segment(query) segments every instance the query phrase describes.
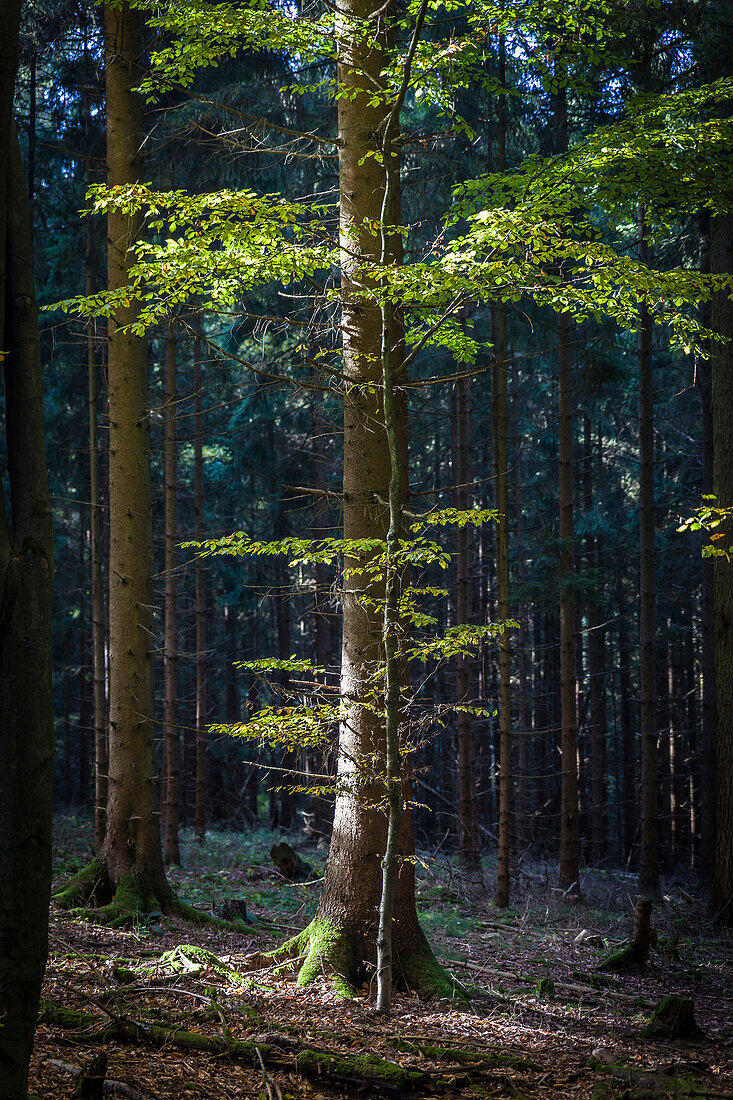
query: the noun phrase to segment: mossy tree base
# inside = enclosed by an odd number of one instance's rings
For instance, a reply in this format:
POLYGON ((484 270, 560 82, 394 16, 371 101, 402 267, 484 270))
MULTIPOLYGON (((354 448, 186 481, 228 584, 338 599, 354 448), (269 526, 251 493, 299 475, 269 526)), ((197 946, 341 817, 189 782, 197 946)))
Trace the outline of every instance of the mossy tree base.
MULTIPOLYGON (((319 977, 327 977, 337 995, 345 998, 352 997, 367 973, 359 941, 348 929, 339 928, 331 922, 316 917, 304 930, 269 956, 284 969, 298 970, 297 983, 301 986, 309 985, 319 977)), ((425 1000, 441 998, 464 1001, 470 999, 466 989, 441 967, 425 939, 414 951, 398 953, 393 967, 395 988, 408 990, 425 1000)))
POLYGON ((642 1037, 646 1039, 659 1040, 692 1039, 701 1035, 701 1031, 694 1017, 694 1004, 692 999, 674 995, 670 995, 662 998, 655 1007, 649 1022, 642 1032, 642 1037))
POLYGON ((58 908, 69 911, 71 915, 82 916, 113 928, 119 928, 138 923, 148 915, 156 912, 203 926, 211 926, 230 931, 250 932, 252 927, 241 921, 226 921, 197 909, 179 898, 169 886, 164 897, 159 897, 132 874, 122 876, 114 889, 111 885, 109 877, 102 861, 96 858, 74 875, 67 885, 52 894, 52 901, 58 908))

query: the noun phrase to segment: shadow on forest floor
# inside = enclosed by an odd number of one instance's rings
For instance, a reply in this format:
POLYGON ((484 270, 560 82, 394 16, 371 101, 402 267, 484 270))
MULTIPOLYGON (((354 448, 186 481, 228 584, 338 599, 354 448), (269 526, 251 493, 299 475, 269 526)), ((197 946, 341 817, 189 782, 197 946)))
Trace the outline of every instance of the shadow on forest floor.
MULTIPOLYGON (((285 934, 305 927, 315 910, 325 851, 303 846, 302 852, 314 869, 314 882, 286 884, 269 861, 274 834, 261 830, 245 834, 210 832, 203 847, 195 845, 189 832, 183 834, 184 869, 172 869, 169 876, 183 898, 207 909, 241 898, 258 923, 247 936, 173 922, 155 914, 135 930, 113 931, 52 911, 49 960, 43 996, 49 1001, 38 1028, 30 1088, 39 1096, 65 1100, 75 1090, 71 1067, 85 1065, 102 1046, 108 1056, 108 1076, 128 1100, 159 1100, 362 1096, 621 1097, 733 1096, 733 939, 714 927, 689 882, 670 880, 652 917, 659 945, 645 974, 598 975, 598 962, 630 935, 635 877, 613 870, 588 870, 582 877, 583 903, 571 904, 553 885, 554 867, 522 862, 514 883, 512 909, 501 912, 487 896, 466 888, 448 858, 426 856, 418 871, 419 911, 439 958, 477 994, 467 1009, 442 1002, 427 1005, 406 994, 398 994, 390 1021, 374 1016, 368 984, 349 1001, 338 1001, 326 982, 301 990, 288 975, 246 968, 245 956, 277 944, 285 934), (670 992, 692 998, 702 1034, 692 1041, 652 1042, 640 1036, 655 1004, 670 992), (86 1015, 63 1018, 59 1007, 86 1015)), ((91 830, 87 821, 64 816, 56 821, 55 880, 61 881, 88 860, 91 830)), ((493 888, 494 868, 486 861, 486 886, 493 888)))

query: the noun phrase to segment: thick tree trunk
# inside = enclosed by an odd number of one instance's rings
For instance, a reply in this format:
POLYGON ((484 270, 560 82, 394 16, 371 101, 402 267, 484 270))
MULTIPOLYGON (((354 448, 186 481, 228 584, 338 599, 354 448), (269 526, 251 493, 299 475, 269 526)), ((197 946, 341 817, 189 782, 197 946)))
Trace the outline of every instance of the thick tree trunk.
MULTIPOLYGON (((364 31, 381 34, 385 19, 382 6, 370 0, 348 0, 339 10, 341 54, 338 67, 338 99, 342 292, 343 368, 348 379, 344 399, 344 451, 343 496, 344 536, 348 539, 387 538, 391 464, 382 406, 382 316, 377 302, 364 297, 364 266, 380 260, 380 242, 369 227, 381 222, 386 173, 375 153, 380 152, 379 133, 388 109, 374 100, 373 87, 381 87, 387 56, 381 41, 369 40, 364 31)), ((359 599, 366 593, 381 606, 384 596, 360 574, 347 576, 344 582, 341 694, 349 713, 340 728, 337 796, 332 837, 316 919, 287 949, 294 953, 308 952, 298 980, 303 984, 328 971, 344 994, 362 972, 364 961, 376 962, 378 915, 382 893, 382 862, 387 840, 387 816, 376 806, 385 796, 384 774, 375 774, 374 761, 386 762, 385 726, 364 702, 373 696, 376 672, 382 665, 382 616, 378 607, 368 612, 359 599)), ((417 919, 414 888, 412 816, 407 810, 402 818, 391 936, 392 970, 395 980, 421 992, 448 991, 452 986, 435 961, 417 919)), ((400 449, 406 456, 406 401, 399 390, 401 340, 392 342, 392 370, 397 382, 394 423, 400 449)), ((390 234, 391 262, 400 262, 398 234, 390 234)), ((398 223, 399 206, 397 193, 387 221, 398 223)))
POLYGON ((177 379, 177 356, 176 337, 170 322, 165 343, 164 392, 165 404, 164 439, 164 562, 165 580, 164 603, 164 642, 163 665, 164 693, 163 707, 164 779, 164 857, 166 863, 180 865, 179 824, 179 774, 178 670, 177 491, 177 442, 176 419, 177 379))
POLYGON ((0 1095, 6 1100, 26 1100, 28 1067, 47 952, 48 907, 51 876, 51 791, 53 744, 50 629, 52 569, 52 523, 46 475, 40 355, 28 202, 20 150, 11 114, 18 30, 19 4, 6 6, 0 62, 0 346, 4 350, 5 422, 7 465, 10 487, 10 515, 0 486, 0 782, 0 1004, 3 1010, 0 1031, 0 1095))
MULTIPOLYGON (((651 320, 646 306, 641 306, 638 342, 640 434, 640 616, 639 624, 641 719, 641 848, 639 878, 639 890, 641 894, 655 893, 658 888, 658 871, 657 706, 655 676, 655 644, 656 622, 654 464, 653 380, 651 320)), ((645 263, 648 257, 648 247, 644 239, 646 228, 642 212, 639 219, 640 238, 640 259, 645 263)))
MULTIPOLYGON (((562 313, 558 318, 558 388, 559 446, 559 510, 560 662, 561 744, 561 799, 559 885, 563 890, 579 893, 579 826, 577 748, 577 710, 575 602, 572 584, 574 564, 574 517, 572 353, 570 343, 570 318, 562 313)), ((567 150, 568 138, 566 93, 563 87, 555 97, 555 145, 559 154, 567 150)))
MULTIPOLYGON (((713 905, 722 922, 733 925, 733 563, 722 558, 715 565, 714 581, 716 710, 715 721, 717 752, 717 837, 713 892, 713 905)), ((727 339, 724 343, 716 341, 711 349, 714 471, 714 490, 720 507, 733 507, 733 303, 725 292, 718 292, 713 302, 712 327, 727 339)), ((733 273, 733 214, 727 214, 713 219, 711 226, 711 272, 733 273)), ((733 544, 733 521, 728 520, 724 526, 726 547, 733 544)))

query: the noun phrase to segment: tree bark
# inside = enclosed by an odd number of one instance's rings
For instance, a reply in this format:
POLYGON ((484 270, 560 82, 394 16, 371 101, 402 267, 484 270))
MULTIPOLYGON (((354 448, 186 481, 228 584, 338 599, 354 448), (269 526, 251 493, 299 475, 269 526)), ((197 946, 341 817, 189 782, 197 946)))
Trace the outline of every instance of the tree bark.
MULTIPOLYGON (((371 0, 348 0, 339 9, 338 113, 343 356, 343 370, 348 380, 344 397, 343 517, 345 539, 387 538, 391 465, 382 405, 382 316, 377 301, 364 295, 365 267, 379 262, 382 247, 370 227, 381 223, 385 181, 378 137, 387 110, 372 93, 382 85, 387 56, 383 39, 364 34, 382 35, 385 19, 382 7, 371 0)), ((384 775, 374 775, 374 761, 387 762, 385 725, 365 703, 374 695, 375 673, 382 665, 382 614, 364 607, 359 598, 367 594, 383 607, 384 589, 367 581, 363 574, 347 575, 354 561, 347 559, 344 579, 341 695, 348 712, 341 725, 339 737, 338 786, 331 843, 317 915, 309 927, 286 947, 293 953, 308 952, 298 978, 302 985, 326 971, 344 994, 362 972, 364 961, 376 962, 377 917, 382 893, 382 862, 387 840, 387 817, 377 806, 384 796, 384 775)), ((414 888, 412 817, 408 810, 402 816, 399 843, 399 860, 391 928, 392 972, 396 980, 423 993, 451 987, 432 955, 417 918, 414 888)), ((393 428, 401 452, 406 455, 406 401, 399 388, 401 339, 392 342, 392 371, 397 383, 393 428)), ((401 261, 400 236, 389 234, 390 262, 401 261)), ((398 188, 386 220, 399 225, 398 188)), ((409 784, 405 781, 400 796, 409 801, 409 784)), ((399 488, 404 501, 405 478, 399 488)))
POLYGON ((165 579, 164 602, 164 642, 163 665, 164 691, 163 718, 164 766, 164 858, 166 863, 180 865, 179 824, 179 779, 178 670, 177 495, 177 442, 176 419, 177 379, 177 347, 172 322, 169 322, 165 343, 164 392, 165 398, 164 445, 164 565, 165 579))
MULTIPOLYGON (((715 719, 717 754, 717 836, 712 898, 715 912, 725 924, 733 925, 733 564, 724 558, 715 563, 714 578, 716 714, 715 719)), ((714 342, 711 352, 713 428, 714 489, 719 507, 733 507, 733 327, 733 303, 727 292, 720 291, 714 296, 711 327, 726 338, 725 342, 714 342)), ((725 214, 713 219, 711 225, 711 272, 733 273, 733 214, 725 214)), ((733 544, 733 522, 729 519, 723 527, 726 547, 733 544)))
MULTIPOLYGON (((606 818, 606 718, 603 659, 604 648, 597 588, 601 581, 598 574, 599 558, 599 541, 590 528, 585 537, 586 569, 591 579, 587 622, 588 627, 587 636, 591 770, 591 849, 594 862, 599 862, 604 856, 607 843, 605 826, 606 818)), ((590 419, 586 414, 584 418, 584 436, 585 458, 583 474, 584 486, 584 507, 588 524, 592 524, 591 514, 593 509, 594 451, 590 419)), ((602 473, 602 458, 599 452, 598 465, 602 473)))
POLYGON ((51 877, 51 791, 53 747, 50 626, 53 547, 51 513, 46 474, 40 353, 28 200, 18 138, 11 119, 20 5, 12 3, 5 8, 3 43, 0 50, 0 346, 4 350, 5 424, 11 515, 0 486, 0 765, 0 1001, 3 1016, 0 1031, 0 1094, 7 1100, 26 1100, 28 1068, 47 952, 48 907, 51 877))
MULTIPOLYGON (((166 880, 161 852, 154 745, 153 647, 152 616, 152 535, 146 343, 126 329, 137 320, 138 306, 134 303, 120 307, 110 320, 108 332, 109 425, 110 474, 109 479, 110 546, 109 563, 110 682, 109 723, 109 782, 105 839, 98 857, 55 896, 58 904, 67 907, 108 900, 101 919, 120 922, 143 910, 179 911, 178 903, 166 880)), ((139 180, 142 137, 142 98, 132 90, 139 78, 138 61, 141 52, 139 12, 123 4, 104 7, 105 32, 108 184, 115 187, 139 180)), ((139 232, 139 218, 112 209, 108 216, 108 285, 111 292, 128 286, 133 247, 139 232)))
MULTIPOLYGON (((207 775, 207 736, 206 731, 207 713, 206 670, 206 591, 204 561, 198 554, 195 565, 196 638, 196 789, 195 834, 197 841, 204 842, 206 829, 207 775)), ((194 497, 195 539, 200 542, 204 537, 204 490, 203 445, 202 383, 201 374, 202 344, 200 334, 197 328, 194 343, 193 362, 194 412, 194 497)))
MULTIPOLYGON (((492 311, 494 351, 492 361, 492 428, 494 463, 494 500, 499 519, 496 529, 497 611, 500 622, 509 618, 508 445, 506 345, 506 305, 500 302, 492 311)), ((511 654, 509 633, 504 631, 499 641, 499 759, 500 773, 499 796, 499 829, 496 904, 500 909, 509 905, 512 834, 512 783, 511 688, 511 654)), ((497 172, 504 172, 506 157, 505 95, 499 95, 497 124, 497 172)), ((503 34, 499 41, 499 83, 503 87, 506 81, 505 60, 505 42, 503 34)))
MULTIPOLYGON (((562 889, 578 894, 579 890, 579 831, 577 749, 577 710, 575 600, 572 584, 574 565, 574 516, 572 354, 570 344, 570 318, 560 313, 558 320, 559 504, 560 664, 561 740, 561 809, 559 883, 562 889)), ((561 88, 555 96, 555 148, 560 154, 568 150, 567 99, 565 88, 561 88)))
MULTIPOLYGON (((641 849, 639 875, 639 892, 645 895, 658 890, 658 866, 657 705, 655 675, 656 596, 655 587, 655 537, 653 375, 651 338, 651 320, 646 305, 640 309, 638 344, 640 433, 640 498, 640 618, 639 623, 641 718, 641 849)), ((639 221, 640 241, 639 252, 642 263, 648 260, 648 246, 644 239, 646 228, 642 210, 639 221)))

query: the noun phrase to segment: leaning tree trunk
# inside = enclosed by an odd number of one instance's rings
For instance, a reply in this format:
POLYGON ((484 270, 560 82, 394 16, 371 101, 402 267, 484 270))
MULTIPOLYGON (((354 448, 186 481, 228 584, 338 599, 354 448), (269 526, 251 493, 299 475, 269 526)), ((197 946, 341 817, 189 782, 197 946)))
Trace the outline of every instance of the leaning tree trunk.
MULTIPOLYGON (((716 710, 715 723, 717 750, 717 836, 713 891, 713 906, 720 919, 728 925, 733 925, 733 562, 721 558, 715 565, 714 581, 716 710)), ((711 352, 712 366, 713 450, 714 458, 714 489, 719 506, 733 508, 733 323, 733 302, 727 292, 721 291, 715 295, 712 314, 712 327, 727 339, 724 343, 715 341, 711 352)), ((713 219, 711 226, 711 272, 733 273, 733 214, 726 214, 713 219)), ((733 545, 733 520, 725 523, 725 546, 733 545)))
MULTIPOLYGON (((111 922, 124 921, 137 912, 159 908, 171 913, 181 909, 166 880, 161 852, 154 745, 152 574, 153 569, 146 342, 126 329, 137 319, 138 307, 134 302, 119 308, 109 322, 108 345, 109 432, 110 463, 109 486, 110 549, 109 570, 110 675, 109 696, 109 767, 106 833, 98 857, 55 895, 58 905, 69 907, 91 901, 108 903, 99 916, 111 922)), ((105 7, 108 183, 113 187, 133 183, 139 179, 142 136, 142 98, 132 90, 139 79, 140 15, 123 3, 105 7)), ((108 290, 122 290, 128 285, 133 246, 140 228, 138 219, 113 209, 108 216, 108 290)))
POLYGON ((0 485, 0 781, 0 1093, 4 1100, 26 1100, 29 1061, 47 952, 48 907, 51 876, 51 790, 53 747, 50 628, 52 569, 52 523, 46 475, 40 355, 28 203, 18 138, 11 117, 20 5, 11 4, 5 14, 5 43, 0 49, 0 341, 5 394, 5 439, 10 491, 10 514, 0 485))
MULTIPOLYGON (((377 102, 372 89, 383 86, 382 71, 387 62, 383 6, 373 0, 346 0, 339 10, 341 53, 338 68, 338 98, 342 291, 343 370, 348 380, 344 398, 343 514, 345 539, 387 538, 391 463, 380 394, 382 386, 382 316, 377 302, 365 296, 365 266, 378 263, 382 246, 370 227, 381 222, 386 177, 380 154, 379 134, 389 107, 377 102), (367 26, 377 38, 369 39, 367 26)), ((332 837, 318 910, 312 924, 285 948, 293 954, 307 954, 298 979, 302 985, 325 973, 332 974, 336 988, 346 995, 362 972, 364 961, 375 962, 382 883, 382 861, 387 839, 387 817, 376 805, 384 796, 384 775, 375 774, 374 761, 386 761, 386 729, 365 703, 374 695, 376 670, 382 665, 382 605, 385 593, 357 573, 344 581, 341 693, 348 710, 339 735, 338 788, 332 837), (369 612, 359 600, 364 594, 375 600, 376 607, 369 612)), ((438 966, 418 922, 415 904, 412 815, 407 810, 402 817, 391 939, 392 972, 396 981, 422 993, 452 990, 452 984, 438 966)), ((407 428, 404 390, 399 391, 401 339, 391 341, 392 373, 397 380, 394 421, 399 447, 406 457, 407 428)), ((399 189, 397 185, 387 220, 399 225, 399 189)), ((392 263, 401 261, 399 234, 389 234, 392 263)))

